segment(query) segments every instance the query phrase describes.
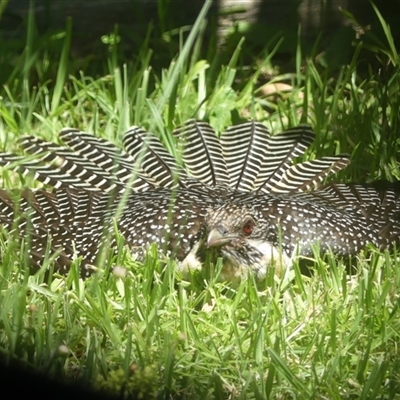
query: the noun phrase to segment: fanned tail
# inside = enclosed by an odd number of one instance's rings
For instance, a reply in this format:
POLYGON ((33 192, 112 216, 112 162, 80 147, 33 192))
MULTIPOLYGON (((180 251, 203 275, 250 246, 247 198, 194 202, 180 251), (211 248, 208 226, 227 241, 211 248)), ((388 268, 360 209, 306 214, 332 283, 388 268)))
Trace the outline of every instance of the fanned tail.
POLYGON ((263 124, 253 121, 230 127, 221 135, 220 139, 223 153, 230 179, 229 185, 233 188, 241 191, 250 191, 254 190, 254 182, 260 172, 260 169, 268 151, 271 136, 268 130, 263 124))
POLYGON ((35 179, 45 184, 50 185, 57 189, 62 188, 71 188, 91 191, 114 192, 121 192, 125 190, 128 184, 136 191, 143 191, 154 187, 155 183, 138 168, 134 168, 134 161, 124 152, 118 149, 109 142, 101 140, 77 130, 66 128, 59 135, 71 147, 65 147, 30 136, 21 137, 20 144, 25 152, 33 156, 31 160, 25 156, 20 156, 9 153, 0 153, 0 165, 7 167, 23 175, 32 174, 35 179))
POLYGON ((127 152, 113 145, 110 141, 96 137, 90 134, 69 128, 64 128, 59 135, 63 142, 77 154, 86 160, 90 160, 97 168, 97 173, 103 174, 106 179, 116 180, 120 186, 128 186, 138 192, 144 191, 155 187, 156 183, 146 174, 140 164, 136 163, 134 158, 130 156, 127 152))
POLYGON ((177 164, 175 160, 166 150, 158 138, 152 134, 139 127, 133 126, 125 134, 123 139, 124 147, 128 153, 133 159, 159 186, 164 187, 171 188, 176 186, 179 180, 184 181, 184 174, 182 170, 177 164))
POLYGON ((227 167, 220 142, 211 126, 207 123, 193 120, 189 120, 182 126, 177 128, 173 133, 181 142, 183 148, 182 155, 185 166, 193 177, 204 184, 214 187, 220 185, 229 185, 229 177, 227 167))
POLYGON ((350 158, 346 155, 337 155, 339 156, 324 157, 315 160, 307 161, 297 164, 291 166, 285 170, 280 180, 271 188, 271 192, 276 193, 308 192, 316 189, 325 183, 327 177, 336 173, 345 168, 350 164, 350 158))
POLYGON ((264 159, 254 185, 256 189, 260 191, 271 192, 281 180, 286 170, 292 167, 293 159, 302 155, 312 143, 315 138, 315 134, 309 126, 300 125, 300 126, 286 130, 283 132, 270 138, 264 159))
POLYGON ((315 138, 315 134, 309 125, 301 125, 288 129, 277 135, 271 137, 264 160, 254 184, 255 188, 258 192, 271 193, 285 193, 300 192, 314 190, 321 186, 327 177, 336 173, 347 166, 350 162, 349 157, 345 155, 331 156, 296 164, 293 164, 294 159, 304 154, 315 138))

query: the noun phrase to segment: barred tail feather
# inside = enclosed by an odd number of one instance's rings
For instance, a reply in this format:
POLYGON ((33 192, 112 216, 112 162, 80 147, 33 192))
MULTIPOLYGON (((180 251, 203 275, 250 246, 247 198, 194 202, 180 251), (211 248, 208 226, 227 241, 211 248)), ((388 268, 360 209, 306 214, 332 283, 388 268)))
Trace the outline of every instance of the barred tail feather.
POLYGON ((123 139, 124 147, 133 160, 140 165, 143 170, 160 186, 170 188, 176 186, 179 176, 182 179, 183 172, 178 166, 174 158, 167 152, 158 138, 154 135, 145 131, 144 129, 134 126, 133 125, 125 134, 123 139))
POLYGON ((314 140, 315 134, 309 126, 303 125, 289 129, 275 136, 271 137, 265 157, 261 166, 260 171, 255 181, 255 188, 259 191, 268 192, 272 192, 282 179, 284 174, 292 165, 295 158, 303 155, 314 140))
POLYGON ((182 157, 186 167, 192 176, 201 182, 210 186, 225 185, 229 185, 229 179, 228 172, 222 149, 220 142, 211 126, 207 123, 193 120, 189 120, 182 126, 175 129, 173 133, 178 139, 182 148, 182 157))
POLYGON ((230 127, 221 135, 220 139, 223 153, 230 179, 230 186, 235 189, 242 191, 250 191, 254 189, 254 183, 260 171, 261 165, 266 156, 271 137, 269 131, 263 124, 253 121, 230 127))

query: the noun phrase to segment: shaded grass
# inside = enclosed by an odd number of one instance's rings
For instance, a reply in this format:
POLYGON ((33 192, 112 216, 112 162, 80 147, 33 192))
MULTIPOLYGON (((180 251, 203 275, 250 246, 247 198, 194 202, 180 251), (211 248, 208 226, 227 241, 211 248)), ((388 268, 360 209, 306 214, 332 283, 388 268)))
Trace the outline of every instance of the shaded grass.
MULTIPOLYGON (((177 275, 174 260, 158 260, 156 249, 152 249, 143 263, 136 262, 119 241, 120 250, 114 258, 105 259, 98 272, 84 282, 79 277, 79 259, 66 277, 51 273, 51 260, 32 276, 27 273, 27 252, 15 241, 0 242, 2 250, 0 285, 0 355, 8 360, 16 360, 46 373, 115 393, 163 398, 363 398, 395 398, 400 392, 398 343, 400 328, 398 292, 400 272, 398 256, 373 251, 370 259, 360 256, 354 275, 348 277, 345 264, 339 260, 316 258, 312 277, 302 276, 296 264, 288 277, 279 278, 271 271, 263 282, 257 283, 251 278, 232 287, 218 281, 219 267, 193 275, 187 282, 177 275), (121 268, 110 272, 115 264, 121 268)), ((352 154, 353 164, 342 176, 349 180, 399 177, 398 148, 399 70, 388 27, 381 21, 388 43, 379 43, 381 51, 374 49, 382 66, 381 71, 371 70, 368 79, 359 77, 361 41, 355 46, 353 60, 333 76, 313 58, 304 61, 299 43, 294 73, 274 75, 268 84, 287 83, 291 90, 266 95, 261 85, 264 71, 273 65, 273 57, 281 41, 273 41, 260 62, 245 69, 240 63, 240 54, 246 42, 238 41, 227 65, 219 66, 218 59, 203 59, 200 53, 206 23, 201 16, 187 41, 181 40, 179 54, 159 76, 153 72, 148 38, 144 40, 139 63, 118 65, 118 40, 108 42, 110 55, 104 75, 98 79, 69 69, 70 24, 66 30, 55 82, 43 81, 36 87, 29 85, 33 69, 39 77, 42 65, 56 66, 44 51, 31 52, 34 20, 29 20, 26 50, 3 91, 0 107, 0 142, 8 149, 14 149, 16 138, 27 131, 53 141, 58 139, 54 134, 66 125, 79 127, 117 142, 130 124, 138 124, 155 130, 171 152, 176 152, 170 130, 190 117, 205 118, 218 130, 251 117, 262 121, 275 132, 301 122, 310 122, 318 133, 316 142, 307 157, 347 152, 352 154)), ((30 178, 20 183, 3 171, 5 186, 34 186, 30 178)))

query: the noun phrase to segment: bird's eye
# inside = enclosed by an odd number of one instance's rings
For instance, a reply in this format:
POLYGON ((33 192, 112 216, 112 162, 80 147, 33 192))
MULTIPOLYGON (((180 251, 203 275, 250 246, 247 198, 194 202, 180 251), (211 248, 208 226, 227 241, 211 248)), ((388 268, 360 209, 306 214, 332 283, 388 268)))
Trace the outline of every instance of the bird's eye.
POLYGON ((244 225, 242 229, 243 229, 244 234, 249 235, 253 232, 254 224, 253 220, 249 219, 244 225))

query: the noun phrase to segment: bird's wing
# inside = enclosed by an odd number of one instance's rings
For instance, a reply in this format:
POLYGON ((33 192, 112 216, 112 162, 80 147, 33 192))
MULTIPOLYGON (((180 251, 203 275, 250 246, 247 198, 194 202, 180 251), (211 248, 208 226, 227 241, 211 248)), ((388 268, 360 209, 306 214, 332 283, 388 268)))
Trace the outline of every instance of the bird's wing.
POLYGON ((10 153, 0 153, 0 164, 4 169, 13 171, 25 176, 32 173, 34 179, 57 188, 78 188, 90 190, 99 190, 92 186, 88 186, 88 184, 80 179, 62 171, 62 170, 54 165, 43 165, 41 160, 33 159, 29 157, 17 155, 10 153))
POLYGON ((93 202, 98 195, 96 192, 81 191, 73 196, 73 190, 63 189, 51 193, 43 190, 27 190, 17 193, 0 190, 0 220, 2 227, 8 231, 6 238, 13 237, 14 234, 24 241, 24 245, 28 251, 32 267, 40 267, 46 254, 50 256, 56 253, 55 260, 60 272, 66 272, 75 252, 75 239, 80 228, 84 225, 82 209, 88 208, 89 196, 93 202))
POLYGON ((396 182, 392 183, 384 180, 365 184, 343 183, 335 183, 327 185, 323 188, 312 192, 308 195, 314 198, 317 197, 329 202, 338 208, 345 210, 354 210, 354 207, 358 207, 364 205, 378 207, 389 207, 396 204, 400 209, 400 182, 396 182))
POLYGON ((374 242, 378 247, 385 248, 394 243, 400 243, 400 182, 391 183, 386 181, 378 181, 368 184, 330 184, 323 188, 309 193, 303 193, 295 194, 293 198, 300 198, 314 203, 317 202, 328 204, 348 214, 362 217, 374 233, 374 242))

